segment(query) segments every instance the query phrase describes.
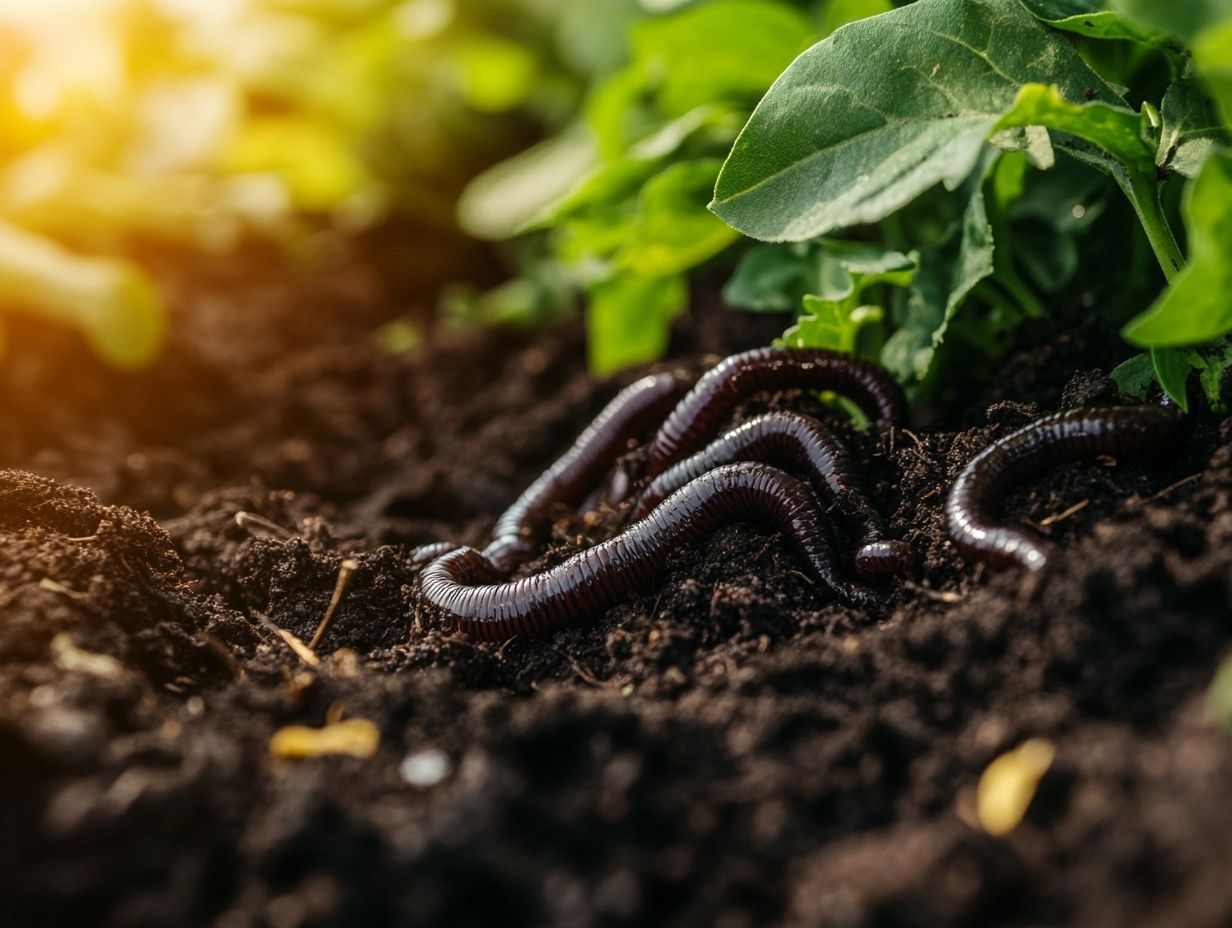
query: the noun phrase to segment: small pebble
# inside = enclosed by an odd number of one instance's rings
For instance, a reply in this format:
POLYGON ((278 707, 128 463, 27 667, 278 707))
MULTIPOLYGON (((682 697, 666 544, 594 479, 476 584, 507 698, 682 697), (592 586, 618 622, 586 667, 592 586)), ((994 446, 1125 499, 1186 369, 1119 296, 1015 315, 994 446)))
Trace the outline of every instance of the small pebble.
POLYGON ((448 756, 442 751, 435 749, 428 749, 407 756, 400 765, 400 773, 405 782, 418 788, 428 788, 436 785, 442 781, 450 774, 452 767, 448 756))

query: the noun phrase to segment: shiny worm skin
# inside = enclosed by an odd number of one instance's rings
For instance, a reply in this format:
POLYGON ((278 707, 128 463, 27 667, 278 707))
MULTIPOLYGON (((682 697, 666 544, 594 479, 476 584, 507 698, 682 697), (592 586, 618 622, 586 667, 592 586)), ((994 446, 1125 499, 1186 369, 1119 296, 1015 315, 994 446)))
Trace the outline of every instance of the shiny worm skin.
MULTIPOLYGON (((552 509, 558 505, 577 505, 594 487, 632 440, 647 432, 660 421, 687 391, 695 379, 679 371, 644 376, 620 391, 577 438, 571 447, 534 481, 498 519, 489 542, 483 553, 498 571, 509 572, 533 556, 552 509)), ((417 546, 407 557, 412 567, 420 567, 462 546, 446 541, 417 546)))
POLYGON ((571 447, 534 481, 498 519, 484 554, 499 571, 510 571, 533 556, 553 508, 559 505, 578 505, 626 450, 628 442, 646 433, 668 413, 688 390, 694 379, 679 372, 666 372, 642 377, 618 393, 579 436, 571 447))
POLYGON ((752 461, 775 466, 806 477, 823 501, 832 501, 834 511, 856 546, 854 562, 857 573, 866 579, 909 572, 915 565, 914 553, 905 542, 886 538, 886 525, 860 484, 851 456, 839 438, 817 419, 795 412, 779 411, 757 416, 721 436, 703 450, 668 468, 645 487, 632 513, 635 519, 643 516, 674 491, 716 467, 741 461, 752 461))
POLYGON ((747 462, 721 466, 693 480, 620 534, 577 554, 557 566, 531 576, 509 580, 477 549, 463 548, 437 559, 421 573, 421 597, 451 620, 453 626, 479 639, 499 640, 561 628, 598 613, 629 594, 648 589, 664 567, 670 553, 726 524, 745 521, 772 525, 789 536, 815 576, 843 600, 863 606, 874 601, 874 592, 843 577, 837 570, 824 516, 808 486, 773 467, 747 462))
POLYGON ((993 443, 967 465, 950 490, 945 506, 946 531, 952 543, 966 559, 986 562, 996 567, 1017 566, 1033 571, 1044 569, 1053 553, 1053 545, 1032 533, 996 521, 997 504, 1014 485, 1037 476, 1054 465, 1102 455, 1133 455, 1169 451, 1181 436, 1183 419, 1179 409, 1172 405, 1134 406, 1078 409, 1050 415, 1028 425, 993 443))
POLYGON ((882 426, 905 425, 907 414, 906 398, 900 387, 883 368, 854 357, 820 349, 771 348, 754 349, 728 357, 704 374, 664 422, 651 444, 649 473, 654 476, 701 449, 744 400, 762 391, 795 388, 834 391, 851 399, 872 421, 882 426))

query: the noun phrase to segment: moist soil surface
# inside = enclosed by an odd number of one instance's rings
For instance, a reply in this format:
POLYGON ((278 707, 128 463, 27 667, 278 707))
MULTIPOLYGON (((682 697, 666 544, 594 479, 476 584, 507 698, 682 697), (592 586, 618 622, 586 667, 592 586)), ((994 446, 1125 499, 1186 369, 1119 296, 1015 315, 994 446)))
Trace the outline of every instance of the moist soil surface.
MULTIPOLYGON (((1212 680, 1232 643, 1232 423, 1198 415, 1185 441, 1154 462, 1100 460, 1068 466, 1008 495, 1005 515, 1052 537, 1062 552, 1041 576, 991 572, 962 562, 942 536, 941 507, 950 481, 985 444, 1051 409, 1113 401, 1107 331, 1036 332, 996 383, 966 395, 953 415, 892 436, 855 432, 811 398, 794 392, 751 399, 738 415, 790 407, 828 418, 847 438, 893 531, 917 549, 923 567, 869 612, 835 604, 775 532, 737 524, 671 556, 659 586, 546 638, 477 644, 421 607, 409 548, 435 539, 480 543, 497 516, 636 371, 609 382, 588 376, 579 322, 541 334, 432 330, 418 352, 393 353, 372 333, 413 306, 376 272, 350 265, 311 278, 229 261, 227 268, 166 275, 174 309, 170 349, 153 370, 125 375, 101 368, 72 335, 17 321, 0 377, 0 575, 0 925, 427 925, 1228 926, 1232 917, 1232 733, 1207 702, 1212 680), (1018 828, 1000 839, 980 829, 974 791, 987 765, 1031 737, 1050 740, 1057 752, 1018 828), (323 726, 341 719, 373 722, 380 744, 370 756, 279 757, 270 739, 287 725, 323 726), (294 646, 311 639, 348 559, 351 579, 316 657, 294 646)), ((783 320, 720 312, 704 288, 664 362, 697 368, 773 337, 783 320)), ((606 503, 587 513, 561 512, 534 571, 609 535, 624 513, 606 503)), ((643 449, 632 448, 622 468, 636 478, 643 449)))

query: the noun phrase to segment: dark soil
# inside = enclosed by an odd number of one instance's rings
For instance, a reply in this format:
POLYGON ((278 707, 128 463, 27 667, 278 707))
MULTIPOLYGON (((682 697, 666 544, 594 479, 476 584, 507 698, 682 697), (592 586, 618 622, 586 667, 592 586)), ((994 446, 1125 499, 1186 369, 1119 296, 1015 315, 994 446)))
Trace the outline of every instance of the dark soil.
MULTIPOLYGON (((1011 358, 1001 383, 969 398, 952 423, 884 439, 848 433, 886 514, 926 560, 918 580, 887 591, 885 606, 872 615, 830 603, 775 534, 737 525, 673 556, 660 588, 548 639, 481 645, 443 629, 418 607, 407 548, 436 538, 479 542, 497 514, 574 436, 619 385, 587 377, 580 324, 537 337, 436 331, 418 355, 389 354, 371 334, 381 322, 412 309, 362 267, 314 279, 217 273, 176 278, 173 346, 155 370, 128 376, 101 370, 71 337, 27 323, 11 332, 12 353, 1 366, 0 560, 0 925, 437 925, 1232 926, 1232 734, 1209 716, 1205 694, 1232 641, 1232 423, 1199 418, 1186 444, 1158 464, 1100 461, 1063 469, 1007 499, 1010 518, 1046 524, 1065 556, 1040 579, 965 566, 941 537, 940 508, 950 479, 988 441, 1052 408, 1111 399, 1105 332, 1039 333, 1039 348, 1011 358), (1058 754, 1020 828, 997 840, 974 824, 972 791, 988 763, 1031 736, 1053 740, 1058 754), (287 724, 319 726, 340 715, 374 721, 381 735, 374 757, 273 758, 270 735, 287 724), (325 610, 344 558, 359 562, 316 667, 298 657, 277 629, 308 641, 325 610), (447 769, 433 786, 407 781, 404 759, 441 751, 447 769)), ((678 331, 672 358, 690 364, 768 340, 782 321, 699 310, 678 331)), ((543 562, 553 562, 611 531, 615 512, 562 516, 543 562)), ((749 403, 745 416, 775 404, 826 411, 790 393, 749 403)))

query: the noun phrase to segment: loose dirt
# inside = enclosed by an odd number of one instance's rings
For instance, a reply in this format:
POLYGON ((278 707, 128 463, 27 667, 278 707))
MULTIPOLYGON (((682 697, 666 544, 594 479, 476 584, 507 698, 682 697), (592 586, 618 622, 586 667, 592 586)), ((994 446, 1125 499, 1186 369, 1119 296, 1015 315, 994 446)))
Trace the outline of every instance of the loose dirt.
MULTIPOLYGON (((418 353, 392 354, 371 333, 413 305, 365 269, 349 268, 315 279, 214 274, 175 279, 172 348, 153 371, 127 376, 101 369, 71 337, 27 323, 15 326, 0 378, 0 527, 0 923, 16 925, 443 925, 1214 926, 1232 925, 1232 735, 1207 710, 1208 686, 1232 646, 1232 422, 1198 416, 1184 445, 1158 463, 1097 461, 1060 470, 1005 500, 1009 518, 1042 525, 1064 556, 1039 579, 966 566, 942 538, 940 508, 952 477, 988 442, 1050 409, 1112 399, 1106 332, 1047 333, 1007 363, 1003 381, 967 396, 953 419, 883 439, 854 432, 810 398, 790 393, 750 401, 741 417, 784 406, 827 416, 846 434, 895 533, 917 546, 925 566, 870 614, 833 604, 774 533, 736 525, 672 557, 660 587, 550 638, 481 646, 448 631, 419 608, 407 548, 432 539, 480 542, 497 515, 631 377, 596 382, 586 374, 579 323, 538 336, 434 330, 418 353), (997 840, 974 824, 973 789, 988 763, 1031 736, 1053 740, 1058 753, 1019 829, 997 840), (342 717, 372 720, 381 733, 374 756, 278 760, 268 746, 278 728, 342 717), (359 562, 316 665, 298 656, 278 630, 310 640, 347 557, 359 562)), ((700 309, 677 328, 669 362, 698 365, 773 337, 783 320, 700 309)), ((622 511, 602 506, 593 514, 562 513, 538 568, 611 533, 622 511)), ((636 476, 642 451, 633 448, 622 466, 636 476)))

